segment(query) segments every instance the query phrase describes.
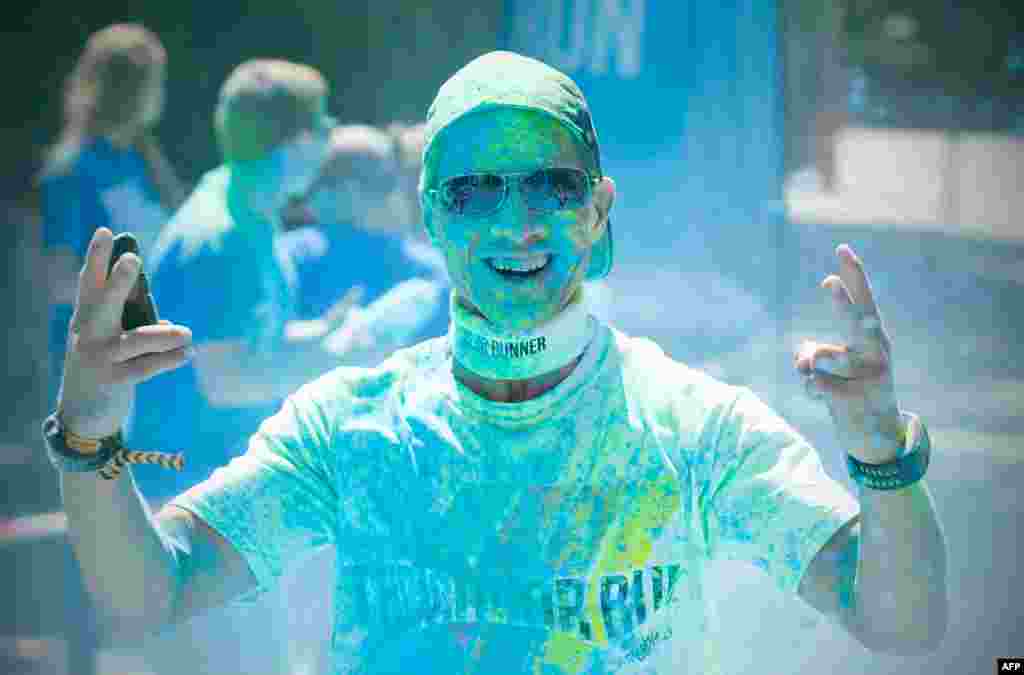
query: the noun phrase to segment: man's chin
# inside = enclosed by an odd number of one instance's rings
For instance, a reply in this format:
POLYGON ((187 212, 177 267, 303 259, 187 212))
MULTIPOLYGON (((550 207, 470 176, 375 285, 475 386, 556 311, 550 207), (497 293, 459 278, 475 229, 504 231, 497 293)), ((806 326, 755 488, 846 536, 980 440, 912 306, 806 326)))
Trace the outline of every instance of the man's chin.
POLYGON ((556 316, 559 310, 557 301, 553 299, 543 303, 532 302, 512 303, 507 302, 491 304, 480 312, 497 330, 509 332, 524 332, 532 329, 556 316))

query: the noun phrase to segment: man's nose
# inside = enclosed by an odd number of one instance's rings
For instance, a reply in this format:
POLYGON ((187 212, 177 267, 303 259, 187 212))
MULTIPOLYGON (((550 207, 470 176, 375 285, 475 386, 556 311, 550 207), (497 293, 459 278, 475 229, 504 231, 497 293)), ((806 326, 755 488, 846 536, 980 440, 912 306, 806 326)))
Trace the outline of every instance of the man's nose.
POLYGON ((547 228, 544 224, 538 221, 538 215, 529 208, 517 186, 512 186, 502 207, 496 215, 497 221, 492 229, 495 235, 507 239, 518 247, 529 247, 546 238, 548 233, 547 228))

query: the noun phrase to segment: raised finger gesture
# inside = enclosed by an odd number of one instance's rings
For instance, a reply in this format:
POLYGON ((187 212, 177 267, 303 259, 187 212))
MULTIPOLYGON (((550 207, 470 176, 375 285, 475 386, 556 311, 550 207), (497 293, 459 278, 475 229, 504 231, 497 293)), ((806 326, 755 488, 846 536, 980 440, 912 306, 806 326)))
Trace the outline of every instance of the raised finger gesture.
POLYGON ((864 462, 879 463, 891 460, 901 445, 901 420, 893 386, 891 340, 885 329, 869 280, 861 260, 848 245, 844 244, 835 249, 839 265, 838 274, 828 275, 820 285, 829 292, 843 340, 842 345, 811 341, 804 342, 795 356, 795 366, 804 378, 808 393, 814 398, 827 404, 845 451, 864 462))
POLYGON ((134 287, 141 268, 141 260, 130 252, 119 258, 107 276, 112 250, 112 232, 106 228, 99 228, 91 240, 79 278, 75 309, 68 337, 63 379, 58 406, 65 425, 79 435, 89 438, 99 438, 111 435, 120 429, 130 409, 134 385, 157 374, 183 365, 190 357, 191 333, 187 328, 164 322, 127 331, 122 330, 121 319, 125 304, 134 287))

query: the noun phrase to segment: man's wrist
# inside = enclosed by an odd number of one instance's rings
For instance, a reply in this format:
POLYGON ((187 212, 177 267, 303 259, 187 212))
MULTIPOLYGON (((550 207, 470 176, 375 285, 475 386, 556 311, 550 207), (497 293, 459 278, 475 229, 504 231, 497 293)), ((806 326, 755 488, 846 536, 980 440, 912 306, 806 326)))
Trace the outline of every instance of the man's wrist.
POLYGON ((859 486, 878 490, 894 490, 903 488, 918 482, 924 475, 930 462, 930 439, 925 428, 918 417, 910 413, 901 413, 904 421, 899 437, 903 439, 903 448, 901 453, 891 461, 883 462, 866 462, 853 453, 847 455, 847 466, 851 477, 859 486))
POLYGON ((847 454, 866 464, 884 464, 895 461, 907 451, 908 418, 898 411, 877 416, 859 432, 848 436, 847 454))
POLYGON ((122 433, 122 425, 109 417, 89 416, 85 410, 78 410, 75 414, 71 414, 64 408, 63 403, 59 403, 56 410, 53 414, 60 422, 60 426, 66 436, 72 437, 75 441, 79 441, 85 453, 95 444, 116 436, 122 433))
POLYGON ((95 454, 99 452, 103 443, 103 438, 91 438, 79 435, 73 432, 66 424, 63 428, 64 440, 67 447, 80 454, 89 455, 95 454))
POLYGON ((54 468, 63 473, 85 473, 97 471, 105 467, 112 457, 122 446, 120 434, 96 439, 81 436, 69 431, 65 426, 58 411, 52 414, 44 421, 42 430, 49 458, 54 468))

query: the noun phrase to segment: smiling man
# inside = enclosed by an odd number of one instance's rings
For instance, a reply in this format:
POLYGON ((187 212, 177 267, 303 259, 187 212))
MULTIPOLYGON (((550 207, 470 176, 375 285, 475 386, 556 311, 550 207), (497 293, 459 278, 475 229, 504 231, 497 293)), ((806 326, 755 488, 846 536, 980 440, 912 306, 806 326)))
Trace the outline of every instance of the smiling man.
POLYGON ((498 51, 475 59, 443 85, 428 114, 421 190, 426 227, 445 257, 453 285, 450 334, 398 352, 375 369, 339 369, 301 389, 252 437, 247 453, 149 518, 135 493, 128 470, 112 482, 95 477, 136 382, 182 363, 190 338, 186 328, 166 324, 122 334, 115 322, 138 267, 129 256, 105 279, 110 232, 96 235, 86 264, 61 406, 46 426, 53 460, 60 471, 76 551, 111 624, 162 625, 271 586, 289 566, 323 544, 337 550, 332 649, 333 673, 711 673, 720 671, 703 582, 708 565, 725 558, 749 560, 784 590, 797 593, 874 650, 913 651, 934 647, 946 628, 945 559, 942 534, 923 482, 929 449, 923 425, 897 407, 889 370, 889 345, 860 262, 846 246, 838 250, 840 274, 825 279, 848 330, 847 345, 808 344, 794 363, 815 395, 827 400, 860 490, 857 500, 826 476, 816 450, 748 390, 726 385, 671 359, 650 341, 624 335, 587 314, 582 282, 607 274, 613 258, 609 219, 615 184, 602 174, 596 137, 583 96, 571 80, 540 62, 498 51))

